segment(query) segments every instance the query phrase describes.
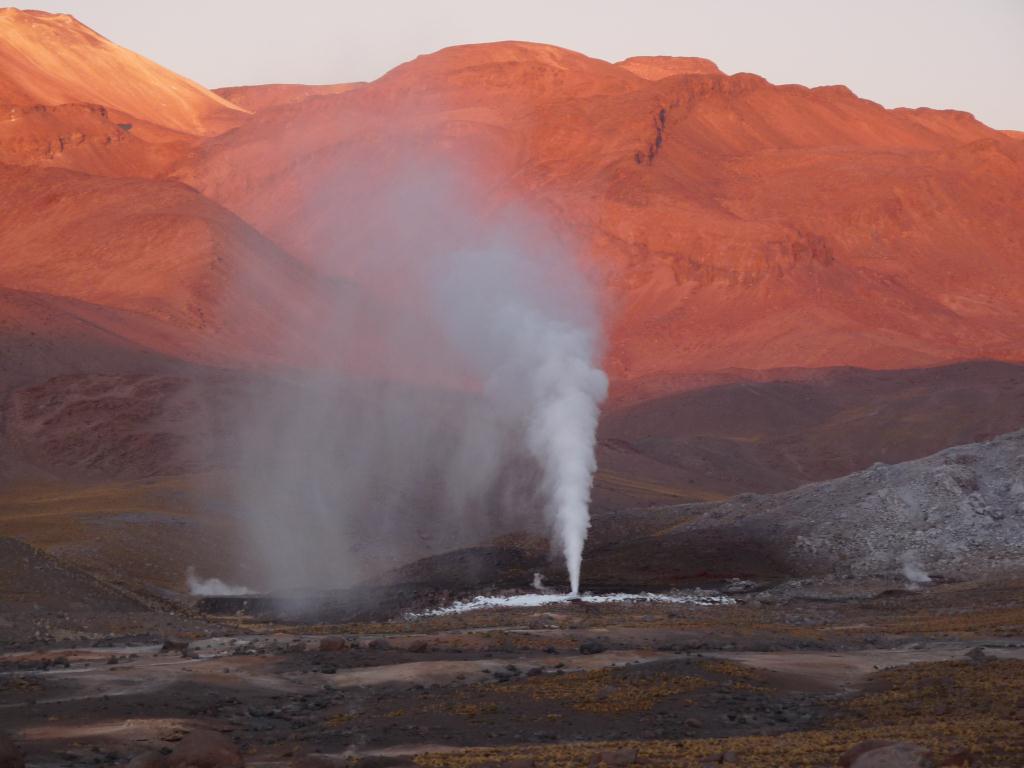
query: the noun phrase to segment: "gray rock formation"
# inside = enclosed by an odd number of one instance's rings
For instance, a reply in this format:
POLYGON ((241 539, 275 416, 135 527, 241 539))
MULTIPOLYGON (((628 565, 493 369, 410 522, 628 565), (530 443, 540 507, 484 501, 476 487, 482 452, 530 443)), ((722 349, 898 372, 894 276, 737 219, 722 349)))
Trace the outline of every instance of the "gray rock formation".
POLYGON ((724 537, 739 528, 762 539, 767 549, 794 574, 900 578, 919 583, 937 576, 949 578, 981 578, 1024 569, 1024 430, 981 443, 958 446, 919 460, 892 465, 877 464, 868 469, 834 480, 802 486, 791 491, 772 495, 746 494, 716 505, 699 505, 700 517, 676 530, 675 535, 706 537, 718 530, 724 537))

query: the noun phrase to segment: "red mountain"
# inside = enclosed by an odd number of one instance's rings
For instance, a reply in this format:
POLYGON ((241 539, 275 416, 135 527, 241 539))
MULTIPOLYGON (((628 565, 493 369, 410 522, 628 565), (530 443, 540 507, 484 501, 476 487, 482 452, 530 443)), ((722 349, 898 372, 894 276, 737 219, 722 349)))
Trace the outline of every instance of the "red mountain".
MULTIPOLYGON (((621 419, 609 418, 603 443, 604 484, 635 495, 637 474, 657 482, 653 493, 690 493, 670 485, 713 475, 716 495, 751 487, 776 488, 856 467, 881 453, 875 426, 891 408, 864 413, 865 380, 883 401, 903 404, 929 394, 937 410, 913 411, 920 420, 945 419, 956 429, 924 429, 927 439, 902 439, 887 460, 905 459, 958 440, 1019 426, 1019 407, 1001 407, 997 392, 1017 393, 1014 367, 919 376, 907 370, 973 359, 1024 362, 1024 145, 1016 133, 995 131, 962 112, 881 108, 840 86, 820 88, 772 84, 753 74, 726 75, 704 58, 637 57, 613 64, 551 46, 514 42, 454 47, 403 64, 372 83, 349 86, 257 86, 209 91, 107 41, 68 16, 1 10, 0 16, 0 195, 0 350, 4 392, 65 372, 150 372, 171 359, 236 367, 322 362, 309 323, 323 313, 356 311, 363 318, 335 348, 348 367, 377 375, 381 350, 374 336, 403 305, 358 283, 326 292, 345 306, 323 306, 321 254, 353 255, 372 251, 385 225, 377 206, 419 156, 461 170, 475 193, 471 217, 511 203, 525 205, 548 220, 600 282, 609 336, 607 362, 621 419), (786 439, 795 458, 776 467, 774 450, 748 453, 751 481, 724 467, 742 444, 775 445, 776 422, 754 436, 726 427, 710 436, 708 426, 753 391, 797 414, 812 392, 829 406, 786 439), (858 422, 858 446, 809 463, 852 419, 858 422), (902 370, 878 378, 821 372, 840 366, 902 370), (971 417, 973 376, 988 405, 983 416, 971 417), (685 442, 672 438, 673 425, 701 432, 685 442)), ((39 397, 49 402, 74 383, 59 379, 39 397)), ((433 361, 415 360, 407 368, 419 376, 433 361)))
POLYGON ((633 59, 614 65, 553 47, 520 42, 450 48, 400 66, 375 82, 342 94, 298 102, 293 107, 258 114, 235 131, 207 141, 176 174, 253 224, 290 252, 308 260, 343 237, 346 246, 358 250, 375 235, 358 203, 402 174, 400 147, 470 163, 487 201, 520 198, 549 214, 599 272, 606 289, 611 337, 608 365, 617 381, 730 368, 854 366, 884 368, 930 365, 973 358, 1024 359, 1021 319, 1024 314, 1024 146, 961 112, 883 108, 840 87, 776 86, 752 74, 726 76, 704 60, 633 59), (339 190, 336 206, 317 206, 308 199, 311 190, 339 190))

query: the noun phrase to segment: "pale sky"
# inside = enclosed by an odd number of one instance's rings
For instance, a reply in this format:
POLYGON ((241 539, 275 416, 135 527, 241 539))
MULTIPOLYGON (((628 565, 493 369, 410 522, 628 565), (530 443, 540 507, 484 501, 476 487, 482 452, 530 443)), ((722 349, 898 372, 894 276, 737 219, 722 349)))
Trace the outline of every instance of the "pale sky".
POLYGON ((513 39, 555 44, 614 62, 632 55, 704 56, 713 60, 727 73, 753 71, 776 83, 845 84, 859 95, 889 106, 923 106, 964 109, 995 128, 1024 130, 1024 0, 502 0, 162 0, 39 0, 30 8, 71 13, 103 35, 209 87, 274 82, 330 83, 373 79, 404 60, 454 44, 513 39))

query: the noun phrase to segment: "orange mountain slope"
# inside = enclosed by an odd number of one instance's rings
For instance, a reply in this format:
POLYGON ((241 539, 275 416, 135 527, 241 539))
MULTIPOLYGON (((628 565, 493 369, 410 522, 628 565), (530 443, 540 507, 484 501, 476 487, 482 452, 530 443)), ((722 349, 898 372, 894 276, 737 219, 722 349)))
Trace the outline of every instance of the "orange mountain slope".
MULTIPOLYGON (((5 226, 0 227, 0 295, 0 348, 24 361, 20 364, 48 371, 60 368, 31 362, 31 350, 53 346, 59 359, 74 359, 66 345, 102 348, 101 360, 123 350, 147 351, 164 358, 238 368, 310 368, 342 370, 351 375, 406 377, 426 385, 454 382, 451 371, 424 336, 430 329, 404 328, 418 339, 411 349, 423 348, 423 355, 410 353, 407 369, 397 370, 385 363, 392 353, 378 342, 395 331, 392 321, 396 311, 340 280, 317 274, 282 250, 235 215, 178 181, 108 178, 66 171, 0 165, 0 208, 5 226), (26 346, 26 329, 34 336, 26 346)), ((86 370, 103 372, 103 366, 89 365, 86 370)))
POLYGON ((63 104, 55 106, 10 106, 0 107, 0 163, 31 166, 64 168, 98 175, 154 177, 162 174, 187 151, 192 138, 155 126, 144 128, 120 121, 128 118, 118 118, 105 107, 91 104, 63 104))
POLYGON ((515 198, 545 212, 575 243, 604 285, 610 334, 609 369, 620 381, 706 370, 849 365, 885 368, 919 366, 973 358, 1024 359, 1024 259, 1024 145, 960 112, 885 109, 840 87, 778 86, 749 73, 729 76, 694 60, 636 59, 614 65, 555 47, 521 42, 452 47, 417 59, 358 89, 259 114, 233 132, 209 140, 176 174, 251 223, 289 251, 312 262, 326 248, 366 249, 376 234, 365 203, 401 178, 408 155, 432 155, 473 170, 482 209, 515 198), (326 191, 333 204, 316 204, 326 191))
POLYGON ((362 83, 344 83, 327 85, 281 84, 274 84, 228 87, 214 89, 214 93, 243 108, 252 112, 256 112, 285 105, 293 104, 313 96, 343 93, 358 87, 362 83))
POLYGON ((82 103, 101 105, 139 120, 189 134, 210 135, 236 125, 247 114, 244 110, 199 85, 109 41, 68 15, 5 8, 0 10, 0 104, 57 106, 61 104, 82 103))

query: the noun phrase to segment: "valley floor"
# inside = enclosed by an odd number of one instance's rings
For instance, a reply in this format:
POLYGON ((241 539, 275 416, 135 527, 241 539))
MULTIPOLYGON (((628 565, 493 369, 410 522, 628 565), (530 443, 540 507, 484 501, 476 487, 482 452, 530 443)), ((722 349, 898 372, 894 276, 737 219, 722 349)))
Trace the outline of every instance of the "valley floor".
POLYGON ((696 766, 719 763, 753 766, 832 766, 848 748, 869 737, 912 741, 931 750, 938 764, 962 765, 969 751, 976 766, 1024 765, 1024 590, 1019 583, 961 583, 827 599, 750 593, 731 606, 565 604, 543 609, 488 610, 419 620, 331 626, 264 624, 237 615, 229 619, 165 613, 162 630, 150 625, 131 638, 112 633, 79 641, 10 643, 0 655, 0 730, 9 732, 34 766, 122 765, 146 750, 172 750, 186 732, 217 730, 239 745, 248 766, 354 765, 507 766, 621 765, 696 766))

